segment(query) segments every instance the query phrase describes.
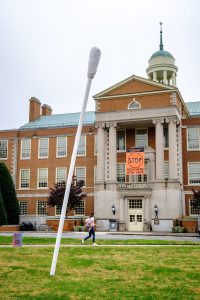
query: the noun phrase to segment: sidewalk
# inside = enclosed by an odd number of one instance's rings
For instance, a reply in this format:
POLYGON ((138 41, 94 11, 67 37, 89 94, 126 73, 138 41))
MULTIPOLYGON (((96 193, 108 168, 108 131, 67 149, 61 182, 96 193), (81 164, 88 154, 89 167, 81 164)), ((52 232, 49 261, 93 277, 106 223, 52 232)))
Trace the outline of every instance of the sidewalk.
POLYGON ((200 236, 198 233, 181 233, 165 232, 152 232, 154 231, 148 232, 141 231, 135 232, 131 232, 125 231, 127 232, 112 231, 107 232, 107 233, 115 235, 141 235, 158 236, 172 236, 189 237, 196 237, 200 236))

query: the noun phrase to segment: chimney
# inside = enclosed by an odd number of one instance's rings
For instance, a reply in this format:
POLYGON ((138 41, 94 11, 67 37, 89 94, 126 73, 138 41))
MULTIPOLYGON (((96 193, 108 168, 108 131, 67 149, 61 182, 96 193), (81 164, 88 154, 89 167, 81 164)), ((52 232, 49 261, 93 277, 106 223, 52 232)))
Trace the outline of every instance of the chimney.
POLYGON ((40 117, 41 109, 41 103, 37 98, 33 97, 31 97, 29 101, 30 101, 29 112, 29 122, 33 121, 39 118, 40 117))
POLYGON ((53 114, 52 113, 52 109, 49 105, 45 104, 43 104, 42 107, 42 116, 45 116, 53 114))

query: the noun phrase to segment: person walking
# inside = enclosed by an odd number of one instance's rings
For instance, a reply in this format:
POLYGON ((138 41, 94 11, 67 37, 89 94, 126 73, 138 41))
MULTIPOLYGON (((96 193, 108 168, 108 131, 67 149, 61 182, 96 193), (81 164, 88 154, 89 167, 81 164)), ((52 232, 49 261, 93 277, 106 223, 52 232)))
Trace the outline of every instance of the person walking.
POLYGON ((91 238, 91 235, 93 240, 93 245, 98 245, 95 242, 95 228, 94 217, 94 213, 90 213, 92 214, 89 216, 90 217, 86 219, 86 228, 89 232, 89 234, 83 239, 82 240, 82 244, 84 244, 87 239, 91 238))

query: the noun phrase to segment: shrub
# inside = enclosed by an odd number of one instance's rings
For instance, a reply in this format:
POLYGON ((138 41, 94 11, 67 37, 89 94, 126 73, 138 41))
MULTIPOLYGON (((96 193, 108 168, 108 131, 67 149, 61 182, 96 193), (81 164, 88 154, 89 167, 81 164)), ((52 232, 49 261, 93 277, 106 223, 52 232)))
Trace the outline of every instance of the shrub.
POLYGON ((0 186, 2 194, 3 201, 7 216, 7 221, 9 225, 18 224, 19 224, 19 206, 14 185, 12 178, 7 167, 4 163, 0 163, 0 186))

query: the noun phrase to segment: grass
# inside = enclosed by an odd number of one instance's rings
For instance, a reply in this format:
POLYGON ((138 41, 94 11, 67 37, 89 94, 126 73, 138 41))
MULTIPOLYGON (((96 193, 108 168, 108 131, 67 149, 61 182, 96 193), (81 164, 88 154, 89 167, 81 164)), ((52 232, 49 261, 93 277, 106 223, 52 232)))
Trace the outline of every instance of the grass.
POLYGON ((200 300, 200 271, 199 267, 200 259, 200 246, 193 246, 183 247, 178 246, 170 247, 110 247, 76 247, 60 248, 56 273, 53 277, 49 275, 53 253, 53 248, 46 246, 43 248, 36 247, 8 248, 0 248, 0 299, 8 300, 12 299, 29 300, 52 300, 71 299, 75 300, 82 299, 138 299, 155 300, 159 299, 176 300, 200 300))
MULTIPOLYGON (((119 240, 110 240, 98 239, 97 243, 99 244, 97 245, 200 245, 200 242, 183 241, 167 240, 147 240, 141 239, 119 240)), ((35 237, 23 237, 23 245, 54 245, 56 240, 56 238, 35 237)), ((62 238, 61 241, 61 245, 80 245, 81 243, 81 239, 77 238, 62 238)), ((12 245, 12 237, 10 236, 0 236, 0 245, 12 245)), ((86 242, 86 245, 91 245, 92 243, 91 239, 86 242)))

